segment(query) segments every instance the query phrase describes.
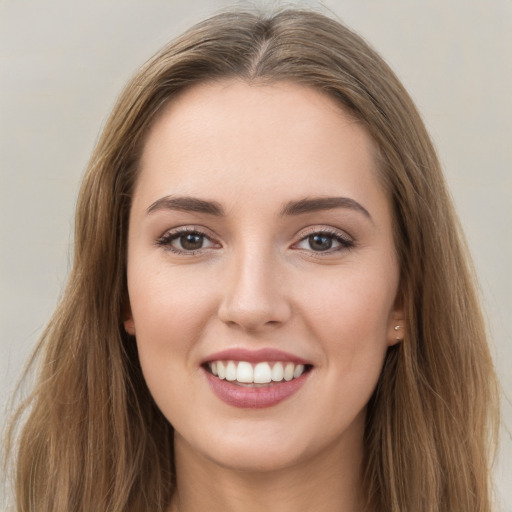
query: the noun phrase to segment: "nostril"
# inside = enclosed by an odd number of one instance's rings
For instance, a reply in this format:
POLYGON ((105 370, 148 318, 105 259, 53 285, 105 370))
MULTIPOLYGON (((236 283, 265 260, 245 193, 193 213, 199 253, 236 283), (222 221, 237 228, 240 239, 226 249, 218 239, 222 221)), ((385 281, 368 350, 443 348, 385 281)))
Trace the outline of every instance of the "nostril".
POLYGON ((224 303, 219 309, 218 316, 222 322, 231 327, 237 327, 247 331, 257 331, 262 329, 275 328, 285 323, 290 317, 291 310, 287 303, 283 300, 277 297, 271 301, 266 301, 238 303, 224 303))
POLYGON ((270 259, 257 248, 244 248, 241 252, 237 261, 233 263, 232 272, 224 284, 222 301, 219 305, 218 316, 225 324, 231 327, 238 327, 248 331, 256 331, 263 328, 274 328, 284 323, 289 319, 291 311, 289 300, 286 294, 286 287, 282 286, 275 274, 276 270, 275 261, 270 259))

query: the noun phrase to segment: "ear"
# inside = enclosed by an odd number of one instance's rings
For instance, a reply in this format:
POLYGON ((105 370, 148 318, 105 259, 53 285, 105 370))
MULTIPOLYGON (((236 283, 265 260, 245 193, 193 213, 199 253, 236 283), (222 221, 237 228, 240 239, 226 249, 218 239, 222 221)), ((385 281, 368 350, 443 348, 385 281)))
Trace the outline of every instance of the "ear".
POLYGON ((387 342, 388 346, 392 346, 403 341, 405 334, 405 325, 406 325, 402 299, 399 297, 397 297, 394 308, 391 313, 388 325, 387 338, 387 342))
POLYGON ((129 335, 135 336, 135 325, 129 302, 127 302, 127 304, 124 309, 123 319, 124 317, 123 323, 125 330, 129 335))

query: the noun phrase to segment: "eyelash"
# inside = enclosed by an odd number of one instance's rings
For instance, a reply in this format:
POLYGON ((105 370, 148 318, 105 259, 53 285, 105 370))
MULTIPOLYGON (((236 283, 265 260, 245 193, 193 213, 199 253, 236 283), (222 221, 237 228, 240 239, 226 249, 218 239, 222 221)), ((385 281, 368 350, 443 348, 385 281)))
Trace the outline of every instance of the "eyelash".
POLYGON ((156 241, 156 245, 160 246, 169 251, 181 255, 193 255, 198 253, 207 249, 202 247, 194 250, 178 249, 172 246, 172 242, 186 235, 196 235, 215 244, 211 237, 207 235, 199 229, 194 227, 185 227, 183 228, 178 228, 175 230, 167 232, 156 241))
POLYGON ((296 246, 314 235, 327 237, 340 244, 339 246, 333 249, 330 248, 325 251, 315 251, 311 249, 303 249, 306 251, 313 254, 317 257, 321 257, 342 251, 352 249, 355 245, 354 240, 346 234, 334 229, 326 228, 314 228, 314 227, 302 234, 301 239, 293 245, 296 246))
MULTIPOLYGON (((347 235, 333 229, 323 228, 311 228, 309 231, 303 234, 299 241, 293 244, 292 248, 305 251, 318 257, 352 249, 355 245, 354 240, 347 235), (324 251, 315 251, 312 249, 302 249, 295 247, 314 235, 327 237, 340 244, 333 249, 329 248, 324 251)), ((186 235, 196 235, 204 240, 207 240, 213 244, 219 244, 209 236, 199 229, 194 227, 183 227, 172 231, 166 232, 163 236, 156 240, 156 245, 176 254, 187 256, 194 255, 203 251, 210 249, 210 247, 202 247, 198 249, 189 250, 185 249, 178 249, 172 246, 172 242, 186 235)))

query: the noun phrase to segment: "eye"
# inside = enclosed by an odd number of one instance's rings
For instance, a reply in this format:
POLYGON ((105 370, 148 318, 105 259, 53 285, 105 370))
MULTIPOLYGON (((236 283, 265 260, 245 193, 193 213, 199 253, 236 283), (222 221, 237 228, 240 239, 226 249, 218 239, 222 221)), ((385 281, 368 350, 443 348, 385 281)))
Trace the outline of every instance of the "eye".
POLYGON ((157 245, 161 246, 173 252, 185 254, 192 254, 198 251, 218 246, 218 244, 211 240, 206 234, 194 229, 181 229, 165 233, 157 242, 157 245))
POLYGON ((354 246, 354 241, 338 232, 324 231, 316 231, 302 238, 295 246, 295 248, 316 252, 335 252, 341 250, 350 248, 354 246))

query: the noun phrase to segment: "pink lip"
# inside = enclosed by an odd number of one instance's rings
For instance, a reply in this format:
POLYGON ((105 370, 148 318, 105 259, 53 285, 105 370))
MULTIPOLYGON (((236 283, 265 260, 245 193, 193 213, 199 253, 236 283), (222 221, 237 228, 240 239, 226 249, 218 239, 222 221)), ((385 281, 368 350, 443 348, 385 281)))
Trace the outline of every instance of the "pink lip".
MULTIPOLYGON (((225 380, 220 379, 207 371, 203 369, 209 385, 216 396, 229 405, 240 408, 264 408, 273 406, 289 397, 299 390, 309 377, 310 371, 303 373, 300 377, 287 382, 284 381, 266 386, 258 387, 251 387, 241 386, 225 380)), ((231 356, 226 359, 233 359, 231 356)))
POLYGON ((234 348, 221 351, 213 354, 204 359, 201 363, 202 364, 213 361, 227 361, 231 360, 236 361, 244 361, 254 363, 267 361, 265 362, 291 362, 295 364, 311 364, 311 363, 301 358, 289 353, 275 349, 270 348, 266 348, 255 350, 251 350, 239 348, 234 348))

